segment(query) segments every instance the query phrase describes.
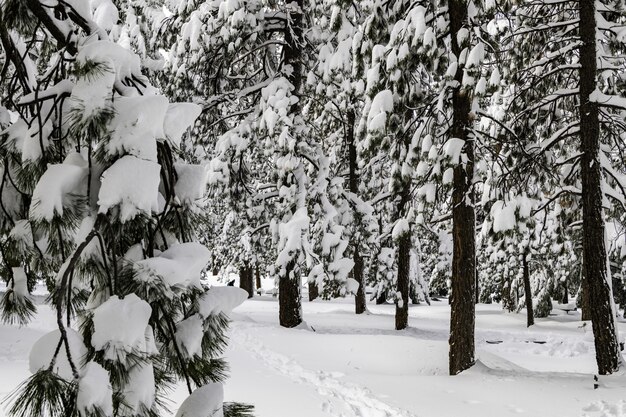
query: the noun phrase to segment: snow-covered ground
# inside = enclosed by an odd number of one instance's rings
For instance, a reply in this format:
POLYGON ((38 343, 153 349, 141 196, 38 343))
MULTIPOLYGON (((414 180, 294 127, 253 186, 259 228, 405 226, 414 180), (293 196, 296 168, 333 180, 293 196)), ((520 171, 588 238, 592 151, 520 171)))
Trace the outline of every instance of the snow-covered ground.
MULTIPOLYGON (((369 306, 370 314, 359 316, 353 314, 352 299, 304 302, 303 309, 306 321, 315 331, 280 328, 277 323, 278 301, 269 294, 247 301, 233 312, 229 347, 225 355, 231 366, 231 376, 225 388, 225 399, 255 404, 257 417, 414 417, 479 416, 626 417, 626 373, 600 379, 600 389, 594 390, 594 352, 590 323, 583 327, 578 313, 562 314, 539 320, 530 330, 526 330, 524 314, 504 314, 498 305, 477 305, 477 365, 454 378, 447 375, 447 345, 449 310, 446 300, 410 308, 410 328, 400 332, 394 331, 394 305, 369 306)), ((37 317, 27 329, 0 325, 0 397, 4 397, 28 375, 28 354, 31 346, 44 332, 55 328, 54 316, 48 307, 41 305, 37 317)), ((172 410, 184 395, 182 388, 172 394, 172 410)), ((621 334, 626 334, 626 323, 620 323, 621 334)), ((6 402, 0 409, 0 416, 5 417, 6 402)))

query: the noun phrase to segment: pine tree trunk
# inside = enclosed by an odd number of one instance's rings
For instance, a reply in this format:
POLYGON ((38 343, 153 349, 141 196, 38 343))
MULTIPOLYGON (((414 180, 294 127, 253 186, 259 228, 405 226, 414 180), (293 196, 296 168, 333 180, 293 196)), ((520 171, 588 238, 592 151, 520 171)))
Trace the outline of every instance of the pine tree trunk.
POLYGON ((478 269, 476 266, 475 275, 475 304, 478 304, 479 302, 480 296, 479 277, 478 273, 478 269))
POLYGON ((523 273, 523 279, 525 299, 526 308, 527 316, 527 327, 534 325, 534 315, 532 299, 532 293, 530 281, 530 274, 528 262, 528 251, 526 250, 522 257, 523 273))
POLYGON ((409 297, 410 295, 411 304, 416 305, 420 304, 419 303, 419 297, 416 286, 415 284, 411 283, 410 286, 409 297))
POLYGON ((397 283, 397 292, 401 295, 401 300, 396 300, 395 325, 396 330, 400 330, 405 329, 408 325, 409 288, 410 284, 409 276, 410 260, 411 239, 409 233, 404 233, 398 243, 398 260, 397 283))
MULTIPOLYGON (((467 135, 471 105, 471 98, 468 91, 462 88, 463 66, 459 65, 455 77, 460 86, 454 89, 452 99, 453 113, 451 137, 465 140, 462 153, 468 158, 465 163, 461 161, 454 167, 452 201, 453 231, 452 289, 450 335, 449 369, 450 375, 456 375, 474 364, 475 360, 474 332, 475 322, 475 273, 476 269, 474 196, 472 183, 474 170, 474 147, 472 139, 467 135)), ((466 45, 460 45, 456 35, 462 27, 467 24, 467 2, 463 0, 448 0, 450 22, 451 44, 452 53, 458 58, 466 45)))
POLYGON ((240 288, 248 292, 248 298, 252 298, 254 295, 254 283, 252 269, 248 262, 245 262, 243 266, 241 266, 239 270, 240 284, 240 288))
POLYGON ((378 305, 385 304, 387 301, 388 295, 386 290, 385 290, 377 296, 376 301, 376 305, 378 305))
POLYGON ((217 276, 219 273, 219 269, 218 262, 217 262, 215 254, 213 252, 212 257, 212 272, 213 276, 217 276))
MULTIPOLYGON (((289 18, 284 31, 283 67, 291 66, 291 71, 285 75, 294 88, 293 94, 298 98, 301 92, 302 72, 301 52, 304 44, 302 35, 303 31, 303 0, 296 0, 289 4, 289 18)), ((298 326, 302 321, 300 285, 300 275, 295 273, 296 265, 296 258, 286 265, 286 274, 279 276, 279 320, 281 326, 290 328, 298 326)), ((300 99, 288 109, 294 119, 301 114, 300 99)))
POLYGON ((311 281, 309 282, 308 283, 308 287, 309 297, 308 297, 310 302, 315 300, 315 299, 319 297, 319 291, 318 287, 315 282, 311 281))
POLYGON ((584 259, 581 268, 581 289, 580 287, 581 295, 581 320, 584 321, 591 320, 591 305, 589 297, 589 290, 587 280, 585 277, 584 268, 584 259))
POLYGON ((567 281, 566 279, 563 283, 563 290, 561 303, 564 304, 568 304, 569 302, 569 298, 567 281))
MULTIPOLYGON (((410 253, 412 244, 410 231, 405 231, 398 237, 397 246, 398 266, 396 284, 396 294, 400 295, 401 299, 396 301, 395 324, 396 330, 402 330, 408 326, 408 315, 410 280, 410 253)), ((400 215, 404 212, 410 201, 410 185, 407 181, 403 180, 397 208, 397 220, 401 218, 400 215)))
POLYGON ((590 308, 594 337, 598 372, 602 375, 610 374, 618 370, 620 365, 620 355, 611 303, 611 290, 607 277, 607 255, 605 245, 605 230, 602 207, 601 166, 599 155, 600 148, 599 133, 599 116, 598 105, 590 101, 589 97, 597 87, 596 25, 594 0, 579 0, 580 13, 579 28, 582 43, 580 49, 580 102, 581 168, 583 216, 583 254, 585 274, 589 291, 590 308))
POLYGON ((300 276, 295 273, 295 261, 290 261, 286 268, 286 275, 279 277, 279 321, 281 326, 289 328, 295 327, 302 323, 301 299, 300 288, 300 276))
MULTIPOLYGON (((354 127, 356 119, 354 110, 350 109, 347 114, 347 139, 349 155, 349 188, 351 193, 358 195, 358 181, 359 179, 357 169, 358 169, 357 152, 354 127)), ((360 254, 359 242, 352 235, 351 240, 351 244, 353 248, 353 258, 354 266, 352 271, 354 279, 359 283, 359 287, 355 296, 355 310, 356 314, 363 314, 366 310, 365 280, 363 273, 363 260, 360 254)))
POLYGON ((262 289, 261 277, 260 272, 260 268, 258 262, 255 267, 255 272, 256 290, 258 291, 262 289))
POLYGON ((361 314, 366 312, 366 299, 365 282, 363 270, 364 269, 363 260, 357 248, 356 247, 353 256, 354 265, 353 270, 353 274, 354 278, 359 284, 355 298, 355 310, 356 314, 361 314))

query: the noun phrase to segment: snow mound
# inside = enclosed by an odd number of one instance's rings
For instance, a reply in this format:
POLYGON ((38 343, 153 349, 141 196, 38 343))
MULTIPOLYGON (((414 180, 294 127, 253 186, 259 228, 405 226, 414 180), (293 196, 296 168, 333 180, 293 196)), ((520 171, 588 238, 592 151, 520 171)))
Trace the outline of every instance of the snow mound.
POLYGON ((196 389, 181 405, 175 417, 223 417, 223 396, 224 396, 222 383, 211 383, 196 389))
POLYGON ((216 315, 220 313, 230 314, 233 309, 243 303, 248 297, 248 292, 240 288, 227 286, 222 287, 214 286, 201 297, 199 301, 199 312, 201 316, 206 318, 211 315, 216 315))
POLYGON ((182 136, 187 129, 192 126, 196 119, 200 114, 202 109, 199 105, 192 103, 171 103, 166 112, 164 122, 164 127, 165 135, 174 146, 180 146, 182 136))
POLYGON ((111 124, 113 128, 110 138, 105 147, 108 153, 113 156, 127 153, 151 161, 157 161, 157 152, 156 139, 164 137, 163 122, 169 104, 167 98, 163 96, 140 96, 138 97, 125 97, 117 98, 114 103, 115 117, 111 124))
POLYGON ((210 251, 202 245, 196 242, 187 242, 189 243, 176 244, 156 257, 140 260, 135 263, 135 269, 138 273, 138 277, 146 281, 152 280, 155 275, 161 277, 166 284, 171 287, 179 286, 201 288, 200 280, 202 271, 210 259, 210 251))
POLYGON ((121 84, 123 80, 135 74, 141 74, 141 62, 139 56, 119 45, 108 40, 99 40, 83 46, 75 58, 78 63, 86 63, 90 61, 109 64, 115 71, 116 79, 116 83, 121 84))
POLYGON ((25 297, 29 296, 27 281, 28 281, 26 273, 22 267, 12 267, 13 279, 13 286, 12 288, 15 294, 25 297))
POLYGON ((356 294, 360 285, 355 279, 351 278, 347 278, 346 283, 346 289, 348 293, 352 294, 356 294))
MULTIPOLYGON (((69 155, 64 163, 49 165, 46 171, 39 180, 33 192, 33 204, 31 204, 29 215, 34 220, 39 221, 43 220, 50 221, 56 216, 62 216, 64 211, 64 203, 70 194, 80 194, 84 178, 87 174, 85 167, 81 166, 69 155)), ((79 159, 83 158, 77 154, 79 159)))
POLYGON ((371 132, 378 131, 382 131, 385 127, 387 120, 387 115, 393 111, 393 93, 389 90, 382 90, 373 98, 367 118, 367 130, 371 132))
POLYGON ((119 12, 117 8, 111 0, 101 0, 103 1, 92 0, 91 5, 93 8, 93 19, 96 24, 107 32, 111 30, 118 21, 119 19, 119 12))
POLYGON ((189 357, 198 356, 202 356, 202 340, 204 335, 203 320, 201 316, 196 314, 176 324, 176 334, 175 332, 176 341, 184 350, 189 357))
POLYGON ((179 163, 174 165, 175 167, 178 178, 175 184, 175 191, 176 195, 181 202, 188 205, 192 204, 201 199, 205 194, 208 178, 208 169, 203 165, 183 164, 179 163))
POLYGON ((154 405, 156 395, 154 377, 154 370, 152 364, 148 364, 140 363, 133 367, 130 371, 129 379, 124 392, 124 401, 126 405, 133 412, 130 414, 135 414, 143 406, 149 409, 154 405))
MULTIPOLYGON (((61 332, 57 329, 46 334, 36 341, 30 352, 29 359, 29 368, 31 373, 35 373, 40 370, 48 368, 53 357, 57 346, 61 338, 61 332)), ((87 350, 81 336, 74 329, 67 328, 66 330, 70 353, 73 362, 78 369, 80 367, 81 359, 87 354, 87 350)), ((72 371, 67 355, 65 346, 61 346, 54 365, 52 369, 58 376, 67 381, 71 381, 74 379, 72 371)))
POLYGON ((14 227, 10 230, 9 237, 15 242, 19 242, 30 248, 34 246, 33 239, 33 235, 31 226, 28 220, 16 220, 14 227))
POLYGON ((134 294, 130 294, 121 300, 118 296, 112 296, 93 311, 94 332, 92 338, 92 345, 97 350, 105 350, 105 357, 112 359, 116 358, 113 354, 123 352, 130 352, 134 349, 145 351, 146 343, 145 336, 148 323, 152 310, 149 304, 134 294), (124 323, 123 327, 119 323, 124 323))
POLYGON ((622 417, 626 416, 626 400, 622 400, 615 403, 611 403, 607 401, 601 400, 592 403, 583 408, 584 413, 582 417, 622 417))
POLYGON ((134 156, 126 155, 118 160, 103 173, 101 186, 98 197, 99 213, 105 213, 114 206, 120 206, 120 221, 125 222, 142 213, 148 214, 158 210, 158 189, 160 181, 160 165, 156 162, 140 159, 134 156))
POLYGON ((92 361, 87 364, 78 385, 77 406, 81 416, 85 417, 91 415, 98 410, 102 412, 104 416, 110 416, 113 414, 112 389, 109 378, 108 372, 99 364, 92 361))

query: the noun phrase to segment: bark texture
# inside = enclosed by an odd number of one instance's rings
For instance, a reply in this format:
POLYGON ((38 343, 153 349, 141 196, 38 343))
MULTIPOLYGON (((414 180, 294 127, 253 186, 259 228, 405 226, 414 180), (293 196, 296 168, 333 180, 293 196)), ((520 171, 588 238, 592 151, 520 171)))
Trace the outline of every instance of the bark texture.
POLYGON ((411 241, 409 233, 404 233, 402 237, 399 238, 398 247, 398 261, 397 284, 397 291, 400 295, 401 299, 396 301, 395 324, 396 330, 400 330, 405 329, 408 325, 409 290, 410 282, 409 277, 411 241))
MULTIPOLYGON (((359 194, 358 185, 359 180, 358 173, 358 169, 357 152, 354 127, 356 120, 354 110, 349 110, 347 114, 347 130, 346 134, 347 138, 349 157, 349 191, 357 195, 359 194)), ((356 314, 363 314, 366 310, 365 280, 363 273, 363 260, 360 254, 360 242, 353 235, 351 244, 353 248, 353 258, 354 266, 352 271, 353 277, 360 285, 355 296, 355 310, 356 314)))
POLYGON ((376 297, 376 305, 386 304, 385 303, 387 302, 388 295, 386 290, 385 290, 376 297))
POLYGON ((255 267, 255 274, 256 288, 258 292, 262 287, 260 271, 260 266, 259 268, 258 262, 255 267))
MULTIPOLYGON (((286 77, 294 87, 294 95, 299 96, 301 92, 302 78, 302 70, 301 53, 303 45, 303 9, 303 0, 296 0, 289 4, 289 22, 284 30, 283 67, 291 67, 291 71, 286 73, 286 77)), ((300 277, 296 270, 296 258, 287 264, 285 274, 279 277, 279 320, 281 326, 290 328, 298 326, 302 321, 300 285, 300 277)), ((288 109, 294 119, 300 116, 301 108, 299 100, 288 109)))
MULTIPOLYGON (((453 90, 452 104, 453 108, 453 116, 451 132, 452 137, 464 140, 463 153, 467 158, 465 164, 461 161, 454 167, 452 200, 453 204, 453 243, 451 311, 449 365, 450 374, 455 375, 472 366, 475 361, 474 330, 475 326, 475 272, 476 268, 474 195, 472 182, 474 170, 474 144, 467 134, 470 121, 471 100, 470 93, 461 87, 463 76, 463 67, 459 66, 454 78, 460 85, 453 90)), ((448 9, 450 20, 450 32, 455 35, 467 23, 467 12, 468 6, 466 0, 448 0, 448 9)), ((459 44, 457 37, 453 35, 451 43, 452 53, 458 58, 466 45, 459 44)))
POLYGON ((295 261, 290 261, 287 266, 287 273, 279 278, 279 321, 281 326, 289 328, 295 327, 302 323, 301 297, 300 290, 300 276, 295 274, 295 261))
POLYGON ((579 0, 580 14, 579 27, 582 44, 580 50, 580 129, 582 158, 581 165, 583 218, 583 246, 584 272, 589 292, 590 309, 593 329, 597 364, 599 374, 604 375, 610 374, 618 370, 621 362, 611 302, 612 292, 608 281, 607 258, 605 243, 605 229, 602 206, 601 167, 599 155, 600 147, 600 130, 598 105, 589 99, 590 95, 597 87, 596 25, 594 0, 579 0))
POLYGON ((240 282, 240 287, 248 292, 248 298, 252 298, 254 295, 254 284, 253 271, 251 267, 247 261, 243 266, 241 266, 239 270, 240 282))
POLYGON ((358 247, 356 247, 353 254, 353 259, 354 263, 353 272, 354 279, 359 283, 359 287, 356 294, 355 299, 355 314, 361 314, 367 311, 366 301, 365 284, 363 269, 364 269, 363 259, 359 252, 358 247))
POLYGON ((523 258, 522 256, 523 274, 523 279, 525 299, 526 308, 527 316, 527 327, 534 325, 534 315, 532 299, 532 293, 530 281, 530 274, 528 260, 528 251, 525 251, 523 258))
POLYGON ((319 291, 318 287, 315 282, 311 281, 308 284, 309 297, 309 301, 313 301, 319 297, 319 291))

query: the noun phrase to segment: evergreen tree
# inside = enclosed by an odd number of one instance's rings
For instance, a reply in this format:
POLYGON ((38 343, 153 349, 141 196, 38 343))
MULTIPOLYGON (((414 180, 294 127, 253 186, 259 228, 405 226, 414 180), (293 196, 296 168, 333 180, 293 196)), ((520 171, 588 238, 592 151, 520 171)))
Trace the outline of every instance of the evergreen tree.
POLYGON ((2 246, 3 275, 10 283, 1 304, 4 321, 25 323, 34 310, 29 291, 35 280, 46 279, 59 328, 43 337, 34 344, 29 360, 33 375, 12 394, 11 416, 159 416, 167 411, 166 391, 178 381, 184 382, 191 396, 182 404, 179 413, 198 415, 198 400, 211 415, 249 415, 250 407, 238 404, 222 404, 227 365, 219 356, 225 348, 229 312, 246 298, 245 292, 231 288, 208 288, 201 283, 202 271, 210 259, 210 252, 197 241, 196 229, 201 222, 207 176, 205 167, 186 162, 179 151, 182 136, 201 111, 196 104, 168 102, 142 72, 139 56, 108 39, 118 13, 112 2, 87 3, 59 2, 50 7, 36 1, 2 1, 0 27, 10 29, 10 42, 2 45, 14 68, 10 82, 21 86, 1 91, 14 120, 2 133, 2 246), (112 23, 110 27, 99 26, 95 20, 112 23))
POLYGON ((605 221, 603 205, 609 206, 606 196, 623 202, 622 174, 617 171, 607 154, 620 147, 619 135, 611 126, 623 107, 617 94, 621 92, 617 73, 622 57, 611 56, 611 45, 619 44, 620 7, 606 2, 592 2, 581 0, 557 4, 536 2, 519 7, 517 11, 513 37, 519 38, 517 45, 522 45, 516 57, 523 89, 517 96, 525 105, 524 118, 533 120, 541 141, 533 153, 544 153, 552 162, 551 166, 561 167, 562 183, 554 192, 557 199, 559 194, 569 193, 581 195, 582 227, 583 288, 588 290, 599 372, 603 374, 612 373, 619 367, 620 357, 616 335, 610 273, 605 242, 605 221), (570 137, 580 137, 580 149, 572 149, 565 140, 570 137))

